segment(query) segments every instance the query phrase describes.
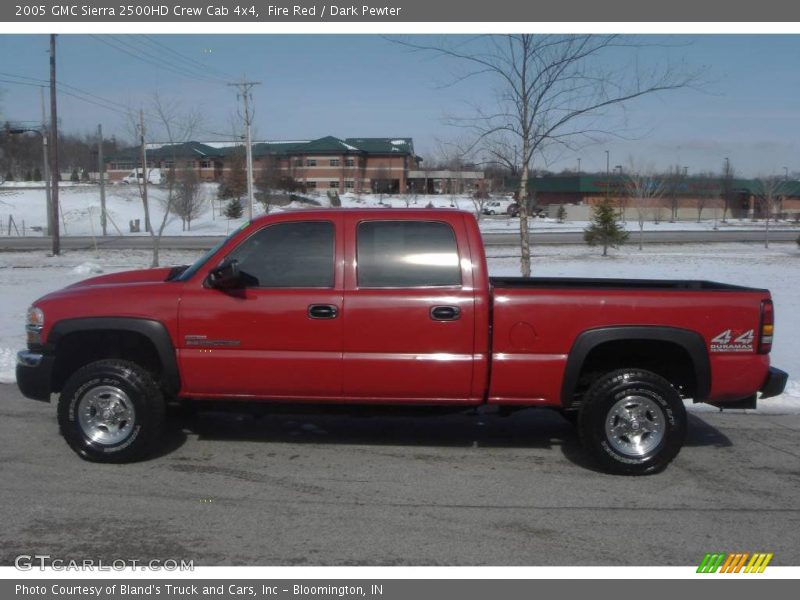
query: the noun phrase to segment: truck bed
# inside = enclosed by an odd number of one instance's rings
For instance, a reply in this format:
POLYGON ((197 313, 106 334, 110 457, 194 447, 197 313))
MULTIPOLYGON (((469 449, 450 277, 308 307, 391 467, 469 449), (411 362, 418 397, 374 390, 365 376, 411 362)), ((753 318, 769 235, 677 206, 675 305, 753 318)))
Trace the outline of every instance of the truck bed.
POLYGON ((666 280, 597 278, 543 277, 490 277, 490 285, 496 289, 500 288, 575 289, 607 289, 628 290, 635 289, 684 291, 688 290, 707 291, 766 292, 766 290, 703 280, 666 280))

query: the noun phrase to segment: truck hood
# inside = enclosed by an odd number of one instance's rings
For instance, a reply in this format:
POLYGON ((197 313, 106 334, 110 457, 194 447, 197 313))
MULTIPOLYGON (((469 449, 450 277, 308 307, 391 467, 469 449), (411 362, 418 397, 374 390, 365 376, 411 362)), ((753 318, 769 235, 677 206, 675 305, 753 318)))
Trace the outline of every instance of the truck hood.
POLYGON ((185 267, 160 267, 162 268, 145 269, 121 272, 103 275, 86 279, 66 287, 68 289, 92 286, 101 286, 137 283, 152 283, 165 281, 178 269, 182 269, 185 267))

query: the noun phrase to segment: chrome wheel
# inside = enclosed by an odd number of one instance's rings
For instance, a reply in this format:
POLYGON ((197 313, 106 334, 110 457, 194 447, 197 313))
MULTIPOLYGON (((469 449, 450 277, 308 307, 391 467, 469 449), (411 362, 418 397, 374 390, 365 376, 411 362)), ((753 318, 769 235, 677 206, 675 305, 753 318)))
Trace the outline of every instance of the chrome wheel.
POLYGON ((80 399, 77 408, 79 426, 86 437, 93 442, 103 445, 115 445, 126 439, 134 426, 136 414, 133 403, 127 394, 121 389, 114 386, 105 385, 92 388, 80 399))
POLYGON ((665 420, 662 408, 653 400, 643 396, 631 395, 623 398, 615 403, 608 412, 605 424, 605 434, 610 445, 619 453, 627 456, 636 457, 645 456, 661 443, 665 434, 665 420))

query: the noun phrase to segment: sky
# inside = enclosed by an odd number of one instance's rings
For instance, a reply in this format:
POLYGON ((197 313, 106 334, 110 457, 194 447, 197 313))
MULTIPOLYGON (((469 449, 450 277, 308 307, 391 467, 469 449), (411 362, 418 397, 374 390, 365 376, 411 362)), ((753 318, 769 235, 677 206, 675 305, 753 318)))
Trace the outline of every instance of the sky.
MULTIPOLYGON (((236 88, 226 84, 243 78, 261 83, 253 87, 254 139, 287 140, 312 139, 330 135, 341 137, 413 137, 416 153, 429 161, 452 149, 452 143, 468 141, 469 133, 446 124, 447 117, 470 114, 474 106, 492 106, 497 85, 487 77, 455 82, 462 66, 453 61, 410 50, 384 36, 336 34, 166 35, 100 35, 66 34, 58 36, 58 79, 63 85, 59 100, 59 118, 63 132, 92 133, 101 123, 105 134, 131 141, 135 138, 127 114, 142 107, 148 111, 156 90, 166 102, 178 102, 180 112, 200 111, 204 118, 192 137, 199 141, 230 139, 241 120, 236 88)), ((636 65, 645 72, 668 60, 683 61, 692 69, 702 69, 701 89, 683 89, 628 102, 623 116, 610 115, 603 128, 615 132, 573 149, 557 149, 535 159, 537 168, 576 170, 580 158, 582 171, 605 171, 607 149, 611 168, 663 169, 676 165, 688 167, 688 173, 720 172, 726 156, 739 174, 746 177, 800 172, 800 35, 642 35, 638 41, 653 45, 640 51, 636 65)), ((49 78, 48 35, 0 35, 0 121, 40 121, 39 87, 49 78)), ((467 35, 404 37, 418 43, 441 41, 460 43, 467 35)), ((608 57, 609 66, 634 65, 629 54, 613 53, 608 57)), ((160 137, 155 124, 147 123, 152 138, 160 137)))

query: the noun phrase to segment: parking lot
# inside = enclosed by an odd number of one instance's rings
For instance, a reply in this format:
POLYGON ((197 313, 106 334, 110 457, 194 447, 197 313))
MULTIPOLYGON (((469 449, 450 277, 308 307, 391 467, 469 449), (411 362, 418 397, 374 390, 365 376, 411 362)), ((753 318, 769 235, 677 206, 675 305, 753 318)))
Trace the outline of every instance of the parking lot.
POLYGON ((58 435, 54 406, 23 399, 14 385, 0 385, 0 512, 0 564, 10 565, 18 554, 45 554, 64 559, 181 559, 209 565, 697 565, 707 551, 774 552, 773 565, 800 565, 800 506, 796 500, 800 484, 799 415, 692 412, 687 446, 664 474, 638 478, 611 476, 596 471, 585 461, 573 427, 552 411, 528 411, 509 417, 458 415, 431 418, 273 415, 257 418, 243 414, 202 414, 173 420, 165 451, 149 461, 128 465, 87 464, 76 457, 58 435))

